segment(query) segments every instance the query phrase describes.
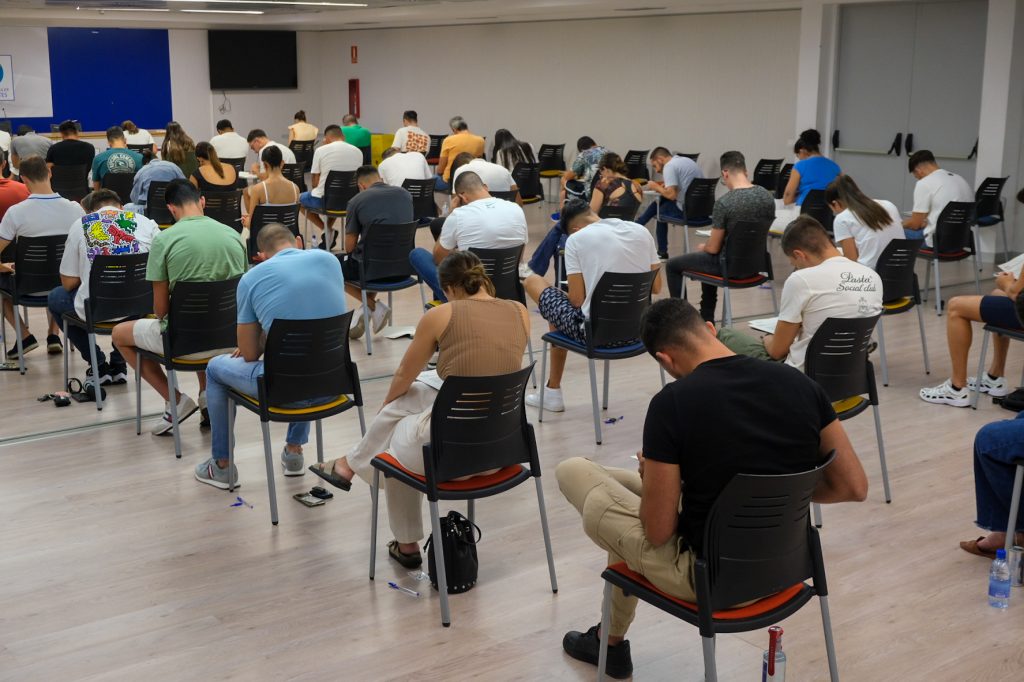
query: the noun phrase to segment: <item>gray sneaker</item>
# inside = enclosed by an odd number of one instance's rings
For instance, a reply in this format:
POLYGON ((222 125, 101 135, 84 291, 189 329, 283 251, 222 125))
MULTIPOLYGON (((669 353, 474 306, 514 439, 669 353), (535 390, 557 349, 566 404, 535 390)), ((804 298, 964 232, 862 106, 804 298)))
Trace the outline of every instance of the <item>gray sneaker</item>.
MULTIPOLYGON (((195 467, 195 478, 201 482, 225 490, 229 489, 228 472, 228 468, 222 469, 217 466, 216 462, 212 457, 202 462, 195 467)), ((231 467, 234 471, 235 488, 239 487, 237 468, 232 463, 231 467)))
POLYGON ((303 454, 291 454, 285 446, 281 454, 281 462, 285 476, 303 476, 305 473, 303 454))

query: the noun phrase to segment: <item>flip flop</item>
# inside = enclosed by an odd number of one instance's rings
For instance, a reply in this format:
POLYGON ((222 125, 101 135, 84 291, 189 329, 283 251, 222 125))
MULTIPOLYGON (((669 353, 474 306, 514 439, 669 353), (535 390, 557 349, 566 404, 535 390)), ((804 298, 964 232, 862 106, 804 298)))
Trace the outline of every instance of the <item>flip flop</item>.
POLYGON ((351 487, 351 481, 341 476, 337 475, 334 471, 334 465, 337 459, 333 459, 322 463, 317 463, 309 466, 308 470, 333 486, 344 491, 349 491, 351 487))
POLYGON ((978 556, 990 559, 995 559, 997 553, 993 550, 987 550, 978 546, 979 541, 984 540, 984 535, 975 540, 965 541, 961 541, 959 544, 960 548, 969 553, 978 556))
POLYGON ((405 568, 419 568, 422 564, 422 555, 418 550, 415 554, 402 552, 399 548, 399 544, 397 540, 393 540, 388 543, 388 548, 389 556, 405 568))

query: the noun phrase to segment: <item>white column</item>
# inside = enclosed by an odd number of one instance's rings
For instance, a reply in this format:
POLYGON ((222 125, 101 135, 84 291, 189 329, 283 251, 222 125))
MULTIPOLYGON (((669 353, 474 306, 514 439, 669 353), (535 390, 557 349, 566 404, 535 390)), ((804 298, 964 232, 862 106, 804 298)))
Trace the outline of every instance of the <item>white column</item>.
POLYGON ((819 119, 819 95, 822 83, 822 72, 824 21, 824 9, 822 0, 804 0, 801 7, 799 43, 799 57, 797 79, 796 116, 794 134, 794 139, 799 132, 807 128, 817 127, 819 119))

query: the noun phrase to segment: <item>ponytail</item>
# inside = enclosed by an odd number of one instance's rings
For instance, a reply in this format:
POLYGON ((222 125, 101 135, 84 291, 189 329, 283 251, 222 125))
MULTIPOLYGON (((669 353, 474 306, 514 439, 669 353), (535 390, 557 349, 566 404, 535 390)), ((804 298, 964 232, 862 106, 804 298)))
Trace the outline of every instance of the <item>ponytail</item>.
POLYGON ((449 289, 459 288, 465 291, 467 295, 471 296, 476 294, 482 289, 491 296, 495 296, 495 289, 479 258, 471 252, 465 251, 454 251, 447 256, 438 267, 438 274, 442 288, 449 289))
POLYGON ((878 231, 883 229, 891 223, 891 217, 884 207, 864 194, 852 178, 846 175, 839 175, 826 189, 826 200, 830 203, 837 200, 853 213, 859 221, 873 231, 878 231))

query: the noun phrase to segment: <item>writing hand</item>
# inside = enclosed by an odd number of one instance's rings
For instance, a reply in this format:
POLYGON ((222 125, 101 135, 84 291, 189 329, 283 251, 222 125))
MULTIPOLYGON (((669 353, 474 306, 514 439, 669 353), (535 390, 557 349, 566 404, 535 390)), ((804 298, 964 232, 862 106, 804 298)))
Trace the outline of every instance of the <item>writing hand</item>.
POLYGON ((636 456, 638 463, 638 472, 642 480, 644 472, 645 459, 643 455, 642 451, 637 451, 636 456))

